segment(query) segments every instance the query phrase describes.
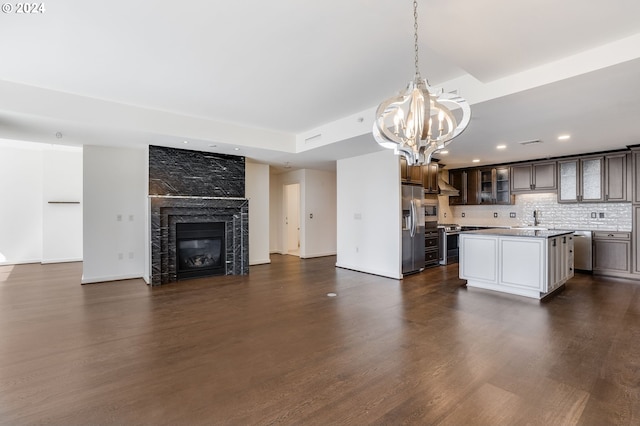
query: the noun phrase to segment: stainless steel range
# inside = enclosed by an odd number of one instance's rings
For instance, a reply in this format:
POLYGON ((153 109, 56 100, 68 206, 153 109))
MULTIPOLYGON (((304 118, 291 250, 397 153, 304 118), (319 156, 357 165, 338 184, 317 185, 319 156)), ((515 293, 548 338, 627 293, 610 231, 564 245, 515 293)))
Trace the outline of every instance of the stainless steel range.
POLYGON ((438 224, 440 248, 440 264, 445 265, 458 262, 459 253, 458 240, 458 235, 461 231, 462 227, 457 224, 443 224, 439 225, 438 224))

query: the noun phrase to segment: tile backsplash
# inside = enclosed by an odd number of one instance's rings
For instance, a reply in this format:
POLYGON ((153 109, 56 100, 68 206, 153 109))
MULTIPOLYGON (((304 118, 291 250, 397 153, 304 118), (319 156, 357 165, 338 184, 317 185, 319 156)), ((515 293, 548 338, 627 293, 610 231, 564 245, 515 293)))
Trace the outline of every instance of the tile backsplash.
POLYGON ((515 196, 515 205, 494 205, 448 206, 448 197, 439 196, 440 214, 439 223, 457 223, 463 225, 494 226, 525 226, 534 224, 533 212, 537 210, 539 226, 556 229, 632 231, 632 203, 592 203, 558 204, 556 193, 543 193, 541 194, 520 194, 515 196), (515 218, 510 217, 515 213, 515 218))

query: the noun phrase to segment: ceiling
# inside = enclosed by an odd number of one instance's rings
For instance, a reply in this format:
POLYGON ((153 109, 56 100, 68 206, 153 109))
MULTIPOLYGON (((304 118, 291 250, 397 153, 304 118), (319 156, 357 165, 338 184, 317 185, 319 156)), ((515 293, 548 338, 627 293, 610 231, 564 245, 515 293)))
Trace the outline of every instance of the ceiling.
MULTIPOLYGON (((339 141, 301 152, 295 146, 296 136, 370 109, 405 86, 413 74, 413 24, 412 1, 404 0, 302 2, 294 0, 228 2, 196 0, 180 3, 152 0, 95 2, 60 0, 45 4, 44 14, 0 13, 0 132, 0 138, 48 143, 141 146, 153 144, 243 155, 272 165, 332 169, 337 159, 380 150, 368 131, 351 135, 339 141)), ((449 145, 449 155, 436 155, 451 168, 466 166, 477 158, 480 165, 622 148, 640 142, 640 127, 634 121, 640 114, 640 3, 636 0, 520 0, 451 1, 419 0, 420 68, 432 86, 458 91, 472 103, 472 120, 467 130, 449 145), (572 134, 568 141, 557 141, 558 134, 572 134), (532 139, 542 143, 520 145, 532 139)), ((368 130, 374 117, 363 116, 368 130)))

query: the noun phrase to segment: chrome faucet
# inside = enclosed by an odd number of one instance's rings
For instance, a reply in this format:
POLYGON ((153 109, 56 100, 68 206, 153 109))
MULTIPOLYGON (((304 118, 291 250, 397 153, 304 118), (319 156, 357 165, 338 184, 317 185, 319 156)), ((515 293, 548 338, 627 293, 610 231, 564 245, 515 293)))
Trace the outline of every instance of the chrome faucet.
POLYGON ((534 210, 533 212, 534 222, 534 226, 538 226, 540 224, 539 217, 539 212, 538 210, 534 210))

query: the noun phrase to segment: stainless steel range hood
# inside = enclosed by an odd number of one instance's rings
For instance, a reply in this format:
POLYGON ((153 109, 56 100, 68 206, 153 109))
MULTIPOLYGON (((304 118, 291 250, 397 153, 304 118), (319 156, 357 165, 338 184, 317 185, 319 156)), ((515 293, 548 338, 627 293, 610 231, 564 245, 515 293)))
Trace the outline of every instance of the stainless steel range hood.
POLYGON ((460 191, 439 177, 438 180, 439 195, 454 196, 458 196, 460 195, 460 191))

